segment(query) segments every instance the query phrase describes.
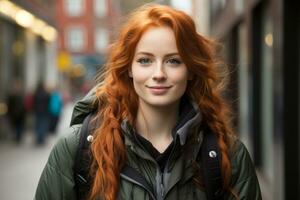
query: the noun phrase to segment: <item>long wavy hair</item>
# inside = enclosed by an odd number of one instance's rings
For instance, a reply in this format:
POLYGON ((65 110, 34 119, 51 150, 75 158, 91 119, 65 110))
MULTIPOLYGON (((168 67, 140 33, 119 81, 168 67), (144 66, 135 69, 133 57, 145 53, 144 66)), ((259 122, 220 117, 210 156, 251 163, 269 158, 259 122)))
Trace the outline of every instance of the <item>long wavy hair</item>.
POLYGON ((219 63, 217 59, 216 52, 215 43, 197 33, 194 22, 190 16, 181 11, 166 6, 154 4, 148 4, 139 8, 133 12, 129 16, 126 23, 121 28, 118 37, 110 47, 107 62, 104 67, 99 78, 100 82, 96 92, 98 109, 97 117, 101 122, 99 126, 95 131, 95 137, 91 146, 92 158, 91 173, 93 178, 92 185, 89 194, 89 199, 95 199, 100 196, 104 200, 112 200, 116 199, 119 187, 120 175, 120 171, 126 161, 126 154, 124 142, 122 136, 120 124, 126 118, 133 126, 136 118, 138 107, 138 96, 134 90, 132 80, 127 73, 131 66, 137 44, 145 31, 152 27, 166 26, 171 28, 174 32, 179 53, 188 70, 193 74, 194 78, 188 82, 186 93, 190 99, 198 104, 203 116, 203 121, 218 137, 218 142, 222 156, 222 172, 224 189, 230 190, 229 185, 231 177, 231 167, 229 155, 229 150, 233 140, 233 132, 230 125, 229 108, 222 97, 221 93, 223 76, 219 69, 219 63))

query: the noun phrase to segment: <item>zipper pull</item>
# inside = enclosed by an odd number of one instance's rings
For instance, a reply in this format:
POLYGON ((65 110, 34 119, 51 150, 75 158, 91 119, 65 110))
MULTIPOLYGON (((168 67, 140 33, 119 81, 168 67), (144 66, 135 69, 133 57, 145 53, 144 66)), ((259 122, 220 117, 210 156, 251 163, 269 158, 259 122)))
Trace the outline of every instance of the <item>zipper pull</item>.
POLYGON ((161 184, 161 196, 164 197, 164 187, 162 183, 161 184))
POLYGON ((163 172, 161 175, 161 181, 160 185, 161 189, 161 196, 164 197, 164 193, 165 191, 163 181, 163 172))

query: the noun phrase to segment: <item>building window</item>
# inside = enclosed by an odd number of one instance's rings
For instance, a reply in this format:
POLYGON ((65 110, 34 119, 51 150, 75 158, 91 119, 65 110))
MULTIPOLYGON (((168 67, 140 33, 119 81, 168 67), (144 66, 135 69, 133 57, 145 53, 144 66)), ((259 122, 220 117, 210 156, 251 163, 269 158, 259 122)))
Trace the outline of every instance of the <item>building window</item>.
POLYGON ((68 16, 72 16, 73 17, 82 15, 84 12, 84 6, 85 8, 84 2, 86 1, 82 0, 64 0, 64 3, 65 11, 68 16))
POLYGON ((66 33, 66 45, 69 50, 74 51, 82 51, 85 47, 86 42, 86 38, 84 33, 84 29, 80 27, 72 27, 68 29, 66 33))
POLYGON ((107 1, 105 0, 94 0, 94 7, 95 15, 98 17, 105 17, 107 14, 107 1))
POLYGON ((102 28, 98 28, 96 31, 95 36, 95 49, 99 52, 103 53, 106 49, 109 41, 109 37, 108 32, 106 29, 102 28))

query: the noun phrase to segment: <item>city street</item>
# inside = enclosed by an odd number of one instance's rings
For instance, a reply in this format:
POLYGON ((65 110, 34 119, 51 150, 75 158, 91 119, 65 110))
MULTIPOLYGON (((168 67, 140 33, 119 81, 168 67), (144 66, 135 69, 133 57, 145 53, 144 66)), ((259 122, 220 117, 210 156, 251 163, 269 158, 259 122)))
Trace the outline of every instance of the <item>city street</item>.
POLYGON ((48 158, 50 152, 55 142, 62 133, 63 135, 63 130, 69 125, 73 104, 69 104, 64 107, 64 109, 61 120, 58 126, 58 135, 48 135, 46 143, 44 146, 39 146, 35 145, 34 140, 34 135, 32 131, 27 132, 25 136, 24 141, 18 146, 14 141, 10 140, 0 140, 0 175, 1 179, 0 188, 0 200, 32 200, 34 196, 35 190, 38 183, 39 177, 48 158))

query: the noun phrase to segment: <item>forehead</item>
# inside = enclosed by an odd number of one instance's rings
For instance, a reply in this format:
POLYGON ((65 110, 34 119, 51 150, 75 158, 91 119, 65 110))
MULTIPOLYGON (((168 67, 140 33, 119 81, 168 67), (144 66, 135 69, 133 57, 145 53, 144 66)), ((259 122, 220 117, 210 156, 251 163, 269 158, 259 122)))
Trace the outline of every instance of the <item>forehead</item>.
POLYGON ((164 54, 178 52, 176 41, 174 33, 172 29, 168 27, 151 27, 151 28, 144 32, 139 41, 136 48, 136 53, 141 52, 147 52, 157 54, 164 54))

